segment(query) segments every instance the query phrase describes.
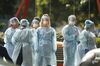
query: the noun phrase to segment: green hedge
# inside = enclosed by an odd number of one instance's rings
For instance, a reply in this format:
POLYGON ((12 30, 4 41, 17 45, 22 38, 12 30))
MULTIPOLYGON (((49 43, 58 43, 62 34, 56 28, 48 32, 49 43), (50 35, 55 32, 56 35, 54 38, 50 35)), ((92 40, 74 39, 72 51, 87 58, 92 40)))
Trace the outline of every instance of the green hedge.
POLYGON ((99 49, 100 47, 100 38, 96 38, 96 44, 99 49))
POLYGON ((63 41, 63 37, 61 33, 62 32, 58 32, 56 33, 57 39, 57 41, 63 41))
POLYGON ((1 22, 0 23, 0 29, 2 29, 6 26, 5 23, 1 22))
POLYGON ((2 32, 0 32, 0 44, 4 44, 4 33, 2 32))

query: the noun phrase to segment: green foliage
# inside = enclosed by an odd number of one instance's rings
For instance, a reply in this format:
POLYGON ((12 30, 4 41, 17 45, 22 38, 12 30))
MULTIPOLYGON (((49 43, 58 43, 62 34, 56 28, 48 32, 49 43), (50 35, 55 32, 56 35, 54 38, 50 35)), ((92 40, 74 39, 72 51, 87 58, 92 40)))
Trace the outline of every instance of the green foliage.
POLYGON ((100 48, 100 38, 96 38, 96 43, 98 48, 100 48))
POLYGON ((64 4, 68 3, 68 0, 59 0, 59 3, 60 1, 63 5, 64 4))
POLYGON ((4 44, 4 33, 2 32, 0 32, 0 44, 4 44))
MULTIPOLYGON (((78 23, 83 22, 87 19, 92 19, 95 23, 99 23, 100 15, 99 17, 97 10, 98 12, 97 7, 96 0, 32 0, 28 0, 30 1, 29 3, 29 7, 27 13, 28 13, 27 16, 29 19, 33 19, 34 15, 35 16, 41 17, 42 15, 42 14, 46 13, 50 15, 52 24, 53 24, 53 27, 55 27, 58 25, 56 24, 61 24, 61 22, 66 21, 67 23, 67 17, 71 14, 75 14, 77 17, 77 21, 78 23), (89 5, 89 1, 90 1, 90 7, 89 5)), ((21 2, 21 0, 9 0, 11 1, 7 0, 0 0, 0 14, 2 17, 5 16, 11 15, 9 16, 15 15, 16 12, 21 2)), ((22 8, 20 15, 19 15, 20 17, 23 13, 23 9, 22 8)))
POLYGON ((57 41, 63 41, 63 37, 61 33, 62 32, 57 32, 56 37, 57 35, 57 41))
POLYGON ((11 15, 11 17, 14 13, 14 9, 15 11, 14 7, 15 9, 16 0, 0 0, 0 16, 3 16, 1 17, 11 15))
POLYGON ((2 29, 6 26, 5 23, 1 22, 0 23, 0 29, 2 29))

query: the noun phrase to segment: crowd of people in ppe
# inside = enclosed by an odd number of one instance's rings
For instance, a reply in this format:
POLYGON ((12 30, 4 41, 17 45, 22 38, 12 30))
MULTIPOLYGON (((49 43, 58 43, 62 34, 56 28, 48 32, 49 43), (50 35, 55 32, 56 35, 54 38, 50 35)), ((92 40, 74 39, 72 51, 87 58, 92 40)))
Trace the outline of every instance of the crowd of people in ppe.
MULTIPOLYGON (((7 52, 6 52, 8 59, 6 60, 10 61, 16 65, 21 66, 57 66, 56 54, 57 48, 56 39, 56 31, 52 26, 51 28, 51 23, 50 16, 47 14, 43 14, 43 15, 40 20, 38 17, 35 17, 32 21, 30 26, 28 19, 22 19, 19 21, 20 20, 16 17, 12 17, 9 21, 9 26, 7 30, 5 32, 4 37, 4 41, 5 43, 3 48, 5 48, 7 52)), ((96 36, 94 32, 95 25, 94 22, 88 19, 84 22, 84 28, 81 32, 77 26, 75 26, 76 22, 77 22, 76 17, 75 15, 69 15, 68 18, 68 24, 63 27, 61 32, 64 40, 63 41, 63 51, 64 61, 63 66, 79 66, 81 63, 82 58, 84 57, 86 53, 93 49, 97 49, 96 44, 96 36)))

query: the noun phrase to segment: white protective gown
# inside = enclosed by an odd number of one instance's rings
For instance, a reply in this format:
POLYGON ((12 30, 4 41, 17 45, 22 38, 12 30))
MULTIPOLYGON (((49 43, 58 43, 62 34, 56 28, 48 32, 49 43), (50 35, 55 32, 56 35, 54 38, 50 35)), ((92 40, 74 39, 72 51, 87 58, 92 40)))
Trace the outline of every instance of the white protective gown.
POLYGON ((10 57, 12 57, 13 49, 14 51, 14 46, 11 41, 13 35, 15 32, 17 30, 10 27, 5 31, 4 37, 4 41, 5 43, 4 47, 8 50, 7 51, 10 57))
POLYGON ((80 43, 77 47, 76 53, 75 56, 75 66, 78 66, 80 64, 81 60, 87 52, 91 50, 96 48, 96 39, 95 34, 91 32, 84 29, 80 34, 79 40, 80 38, 80 43))
POLYGON ((63 51, 64 57, 64 66, 74 66, 74 57, 75 59, 74 55, 75 57, 75 52, 78 42, 79 31, 77 27, 73 25, 66 25, 62 30, 62 34, 64 39, 63 43, 64 43, 63 51))
POLYGON ((35 64, 35 53, 36 53, 34 49, 34 47, 35 41, 34 43, 35 39, 34 37, 35 35, 36 29, 31 29, 33 37, 32 40, 33 41, 32 46, 32 53, 33 65, 35 64))
POLYGON ((56 57, 55 53, 57 48, 56 43, 56 34, 55 30, 51 27, 47 28, 41 27, 39 27, 36 32, 35 39, 35 44, 34 48, 36 52, 36 59, 35 66, 48 66, 46 65, 56 66, 56 57))
POLYGON ((33 65, 32 61, 33 63, 32 58, 32 47, 31 46, 33 42, 32 41, 32 31, 31 33, 30 29, 26 28, 27 29, 20 29, 16 30, 16 31, 13 37, 12 36, 12 41, 15 46, 14 51, 12 57, 13 62, 16 64, 17 59, 19 55, 19 53, 21 49, 22 46, 22 52, 23 56, 22 54, 23 58, 23 61, 21 66, 33 66, 33 65))

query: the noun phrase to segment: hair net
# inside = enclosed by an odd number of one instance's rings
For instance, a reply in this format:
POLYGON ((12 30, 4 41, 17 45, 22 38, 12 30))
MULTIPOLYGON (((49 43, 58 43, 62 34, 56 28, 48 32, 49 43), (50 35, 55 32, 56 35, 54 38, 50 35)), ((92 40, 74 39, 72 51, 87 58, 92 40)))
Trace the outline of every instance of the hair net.
POLYGON ((72 19, 76 19, 76 16, 74 15, 70 15, 68 18, 68 20, 72 19))
POLYGON ((17 17, 13 17, 9 20, 9 24, 14 24, 12 23, 18 22, 19 24, 19 21, 17 17))
POLYGON ((48 20, 51 18, 47 15, 49 14, 44 14, 41 18, 41 19, 48 20))
POLYGON ((20 24, 21 27, 28 27, 29 25, 29 23, 27 19, 21 19, 20 24))
POLYGON ((76 21, 76 16, 74 15, 70 15, 68 18, 68 20, 69 24, 74 25, 76 21))
POLYGON ((32 24, 39 24, 39 21, 35 19, 33 19, 32 22, 32 24))
POLYGON ((86 20, 85 23, 85 28, 90 28, 93 24, 94 26, 94 22, 90 20, 86 20))

